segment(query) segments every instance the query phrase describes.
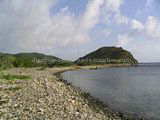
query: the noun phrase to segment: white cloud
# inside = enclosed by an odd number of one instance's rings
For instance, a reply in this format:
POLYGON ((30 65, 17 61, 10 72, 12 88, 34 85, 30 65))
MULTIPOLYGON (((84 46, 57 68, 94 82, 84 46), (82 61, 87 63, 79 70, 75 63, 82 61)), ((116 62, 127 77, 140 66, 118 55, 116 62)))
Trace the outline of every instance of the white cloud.
POLYGON ((103 29, 102 31, 105 36, 107 37, 113 32, 111 30, 107 29, 103 29))
POLYGON ((55 3, 50 0, 46 0, 45 2, 42 0, 37 1, 35 0, 32 1, 32 0, 27 1, 23 0, 16 0, 12 1, 6 0, 2 0, 0 4, 0 33, 1 35, 0 40, 2 44, 1 44, 0 48, 8 50, 16 49, 20 48, 27 49, 35 48, 35 49, 39 47, 38 44, 46 40, 48 36, 47 34, 50 34, 43 31, 40 32, 42 33, 35 32, 38 31, 39 31, 39 29, 45 28, 45 27, 50 25, 51 24, 51 20, 48 14, 49 14, 48 8, 55 3))
POLYGON ((134 20, 131 21, 131 27, 134 31, 135 30, 139 32, 143 30, 144 28, 143 24, 140 22, 134 19, 134 20))
POLYGON ((151 7, 154 1, 155 0, 146 0, 146 7, 151 7))
POLYGON ((87 8, 82 19, 82 24, 81 22, 82 29, 83 29, 87 30, 92 28, 99 22, 100 8, 102 4, 103 6, 104 0, 92 0, 92 2, 91 0, 87 6, 87 8))
POLYGON ((124 48, 129 50, 133 53, 136 58, 142 62, 157 62, 160 58, 159 54, 160 36, 160 22, 156 17, 150 16, 149 16, 144 24, 137 20, 132 20, 131 23, 131 32, 127 34, 118 35, 117 40, 117 46, 119 46, 124 47, 124 48), (132 34, 132 33, 136 31, 136 34, 132 34))
POLYGON ((117 45, 116 46, 120 47, 124 46, 122 47, 128 46, 126 45, 130 42, 131 38, 127 35, 126 34, 122 35, 118 35, 118 39, 117 37, 118 41, 117 39, 117 45))
POLYGON ((34 51, 43 52, 47 53, 47 51, 53 51, 53 55, 57 49, 61 50, 65 47, 70 47, 86 43, 90 40, 89 35, 90 30, 99 22, 98 18, 99 18, 100 7, 103 3, 103 0, 97 0, 89 1, 85 12, 83 16, 81 16, 82 19, 75 18, 74 14, 69 12, 69 7, 64 8, 56 15, 50 16, 50 8, 53 7, 57 0, 16 0, 12 1, 8 0, 1 0, 0 3, 0 43, 1 41, 0 47, 2 51, 10 52, 25 51, 34 51))
POLYGON ((143 33, 144 34, 148 37, 152 39, 160 39, 160 33, 159 35, 160 31, 160 21, 156 18, 152 16, 149 16, 147 19, 146 23, 142 24, 140 21, 136 20, 135 19, 131 21, 131 26, 132 30, 137 32, 138 34, 139 32, 139 35, 143 33))
POLYGON ((119 9, 122 4, 123 4, 123 0, 105 0, 105 2, 106 8, 114 12, 119 12, 119 9))
MULTIPOLYGON (((105 5, 106 9, 105 7, 106 13, 106 17, 108 15, 109 17, 112 16, 113 17, 113 21, 117 23, 118 24, 128 24, 129 20, 130 19, 126 16, 123 16, 121 13, 120 7, 123 5, 124 1, 125 0, 105 0, 105 5), (109 15, 107 14, 111 14, 109 15)), ((109 19, 111 19, 110 17, 109 19)))
MULTIPOLYGON (((62 54, 62 52, 56 52, 66 49, 68 53, 72 53, 72 51, 76 47, 80 45, 84 45, 90 41, 90 33, 93 28, 102 21, 101 19, 102 12, 104 12, 106 17, 107 15, 114 16, 114 19, 111 17, 110 20, 115 21, 119 24, 123 23, 127 24, 128 18, 122 15, 121 14, 120 7, 123 3, 123 0, 89 0, 88 4, 85 11, 83 15, 77 17, 72 13, 70 11, 68 6, 61 9, 59 13, 55 15, 51 15, 50 8, 55 6, 55 5, 58 0, 4 0, 0 0, 0 42, 4 44, 0 44, 0 51, 11 52, 29 52, 34 51, 52 54, 62 54), (73 49, 67 49, 72 47, 73 49)), ((107 37, 110 33, 106 27, 104 32, 107 37)), ((77 54, 68 56, 69 57, 74 56, 78 56, 77 54)), ((104 15, 103 18, 104 20, 104 15)))
POLYGON ((120 14, 120 12, 116 13, 114 20, 115 20, 117 24, 128 24, 129 22, 129 18, 120 14))
POLYGON ((160 21, 157 21, 159 20, 152 16, 149 16, 147 21, 145 25, 145 28, 148 35, 153 38, 157 38, 158 39, 159 38, 160 40, 160 21))

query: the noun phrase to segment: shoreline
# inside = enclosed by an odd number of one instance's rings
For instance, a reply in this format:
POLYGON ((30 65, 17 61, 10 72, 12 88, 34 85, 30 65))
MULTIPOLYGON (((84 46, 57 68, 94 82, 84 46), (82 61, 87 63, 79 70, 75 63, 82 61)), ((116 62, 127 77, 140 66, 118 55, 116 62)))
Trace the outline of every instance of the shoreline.
MULTIPOLYGON (((142 118, 133 118, 133 115, 132 117, 121 112, 119 112, 115 110, 110 109, 109 106, 99 99, 95 97, 94 97, 89 93, 86 92, 82 90, 78 87, 73 86, 73 85, 63 78, 62 75, 65 72, 69 71, 73 71, 76 69, 69 69, 71 70, 66 70, 58 72, 54 74, 58 79, 59 80, 63 82, 64 84, 65 82, 65 85, 73 87, 74 90, 76 91, 80 91, 81 96, 79 97, 84 97, 85 95, 85 99, 90 102, 87 102, 91 104, 88 106, 95 108, 95 106, 102 110, 105 114, 108 114, 116 119, 127 120, 146 120, 142 118)), ((88 68, 86 69, 91 69, 96 66, 85 66, 85 69, 88 68)), ((129 67, 131 66, 117 66, 119 67, 129 67)), ((107 66, 108 67, 118 67, 116 66, 107 66)), ((103 68, 107 67, 105 66, 100 66, 103 68)), ((83 69, 84 69, 84 68, 80 68, 83 69)), ((110 119, 109 117, 108 119, 110 119)))
POLYGON ((142 119, 134 119, 120 112, 113 111, 105 104, 100 100, 92 96, 88 93, 83 91, 79 88, 75 87, 71 84, 62 78, 61 73, 71 70, 75 70, 75 67, 64 67, 62 68, 47 68, 44 70, 40 70, 36 68, 17 68, 4 71, 5 73, 13 75, 24 75, 31 76, 31 80, 18 80, 13 83, 7 83, 9 81, 1 80, 0 88, 2 88, 0 91, 1 98, 0 100, 5 102, 1 103, 0 112, 0 119, 6 119, 10 120, 19 119, 26 120, 31 119, 38 119, 43 120, 41 119, 50 120, 52 119, 57 120, 144 120, 142 119), (21 88, 15 90, 14 87, 21 88), (10 91, 11 87, 15 91, 10 91))
POLYGON ((72 68, 77 69, 99 69, 104 68, 117 67, 132 67, 136 65, 126 64, 105 64, 101 65, 97 64, 98 65, 94 64, 96 65, 91 65, 79 66, 75 66, 72 68))

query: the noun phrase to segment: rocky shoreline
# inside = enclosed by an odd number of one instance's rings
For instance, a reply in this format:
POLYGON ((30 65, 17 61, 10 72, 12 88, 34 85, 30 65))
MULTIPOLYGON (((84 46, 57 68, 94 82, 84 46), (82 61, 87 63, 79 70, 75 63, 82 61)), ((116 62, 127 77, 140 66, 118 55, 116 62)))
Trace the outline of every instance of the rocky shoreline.
MULTIPOLYGON (((131 117, 121 112, 117 112, 110 109, 107 105, 97 98, 94 97, 88 93, 83 91, 79 88, 74 86, 68 82, 68 81, 63 78, 61 74, 68 71, 75 70, 73 69, 69 69, 71 70, 66 70, 55 73, 56 77, 57 75, 58 80, 59 80, 66 84, 67 85, 68 85, 74 88, 75 91, 79 91, 80 93, 80 97, 81 97, 88 101, 90 107, 94 109, 96 109, 96 108, 103 111, 106 114, 104 115, 108 115, 108 118, 104 120, 146 120, 142 118, 136 118, 138 117, 134 118, 133 116, 131 117)), ((108 65, 104 66, 99 66, 103 68, 106 67, 104 68, 109 67, 130 67, 130 65, 121 65, 115 66, 117 65, 110 66, 112 65, 108 65)), ((81 69, 91 69, 96 67, 94 66, 86 66, 84 67, 79 68, 81 69)))
POLYGON ((76 88, 63 79, 60 74, 66 70, 70 70, 73 68, 54 68, 42 70, 35 68, 30 68, 26 69, 22 68, 16 68, 4 71, 4 74, 21 75, 26 75, 32 78, 28 80, 17 80, 12 83, 6 80, 2 79, 0 81, 0 120, 133 120, 122 113, 115 113, 110 110, 107 106, 97 99, 94 98, 89 94, 82 91, 78 88, 76 88))

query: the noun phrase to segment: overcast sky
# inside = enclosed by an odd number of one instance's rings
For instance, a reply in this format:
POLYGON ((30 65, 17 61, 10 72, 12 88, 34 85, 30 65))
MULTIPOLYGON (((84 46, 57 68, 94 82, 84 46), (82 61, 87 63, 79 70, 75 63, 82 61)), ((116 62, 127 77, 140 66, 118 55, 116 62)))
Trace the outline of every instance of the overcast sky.
POLYGON ((0 0, 0 51, 3 52, 15 53, 20 52, 39 52, 54 55, 66 59, 74 60, 100 47, 107 46, 120 46, 128 50, 141 62, 153 62, 160 61, 160 0, 0 0))

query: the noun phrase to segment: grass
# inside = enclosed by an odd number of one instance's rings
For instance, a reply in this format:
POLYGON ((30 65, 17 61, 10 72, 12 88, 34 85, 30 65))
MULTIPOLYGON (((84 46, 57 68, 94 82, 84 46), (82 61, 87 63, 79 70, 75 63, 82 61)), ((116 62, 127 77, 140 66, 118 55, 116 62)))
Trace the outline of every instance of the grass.
POLYGON ((2 79, 9 80, 23 80, 30 79, 30 76, 20 75, 5 75, 1 76, 2 79))

